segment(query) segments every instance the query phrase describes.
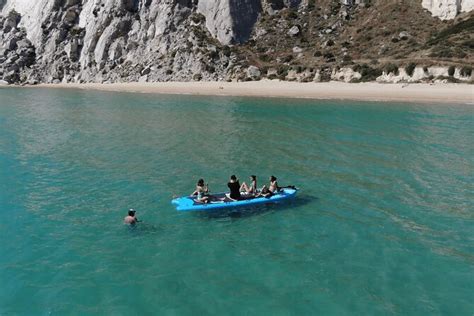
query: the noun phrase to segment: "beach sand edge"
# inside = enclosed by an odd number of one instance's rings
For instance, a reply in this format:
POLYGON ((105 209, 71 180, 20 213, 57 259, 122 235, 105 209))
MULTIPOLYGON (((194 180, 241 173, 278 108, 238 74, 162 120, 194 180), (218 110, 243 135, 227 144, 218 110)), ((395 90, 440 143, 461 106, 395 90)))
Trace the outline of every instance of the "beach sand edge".
POLYGON ((316 83, 312 82, 308 83, 291 82, 272 80, 264 80, 260 81, 236 82, 191 82, 115 83, 108 84, 92 83, 81 83, 41 84, 27 87, 95 90, 115 92, 149 93, 162 94, 216 96, 270 97, 279 98, 293 98, 339 100, 428 103, 474 104, 474 85, 468 84, 456 84, 446 83, 432 84, 422 83, 410 84, 354 83, 332 82, 316 83))

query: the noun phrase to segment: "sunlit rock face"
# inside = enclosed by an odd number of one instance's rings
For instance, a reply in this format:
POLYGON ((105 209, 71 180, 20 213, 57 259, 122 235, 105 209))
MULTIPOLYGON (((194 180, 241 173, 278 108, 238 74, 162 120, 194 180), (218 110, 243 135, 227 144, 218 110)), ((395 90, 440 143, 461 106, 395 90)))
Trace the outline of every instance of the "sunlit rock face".
POLYGON ((474 9, 474 0, 422 0, 422 6, 431 12, 433 16, 439 17, 440 19, 445 20, 453 19, 461 12, 468 12, 474 9))
MULTIPOLYGON (((289 36, 297 40, 304 25, 285 25, 285 20, 274 30, 256 29, 255 25, 262 14, 272 16, 279 10, 291 8, 295 19, 305 15, 310 4, 310 0, 0 0, 0 80, 7 78, 9 82, 23 83, 46 82, 110 82, 188 80, 227 80, 245 71, 247 56, 239 57, 227 46, 242 43, 270 31, 282 32, 282 36, 289 36)), ((440 19, 451 19, 461 12, 474 10, 474 0, 416 0, 440 19)), ((339 0, 340 10, 336 1, 330 3, 334 12, 322 15, 323 19, 345 17, 348 11, 370 2, 366 0, 339 0)), ((343 21, 338 21, 325 29, 324 37, 342 25, 343 21)), ((314 1, 311 6, 326 5, 330 2, 314 1)))
POLYGON ((463 0, 465 1, 461 1, 461 12, 469 12, 473 10, 474 10, 474 0, 463 0))
MULTIPOLYGON (((214 36, 224 44, 245 41, 249 35, 260 11, 259 1, 246 0, 234 1, 207 1, 187 0, 0 0, 2 16, 6 18, 13 9, 20 14, 21 19, 12 31, 1 30, 0 39, 11 41, 26 37, 34 45, 37 57, 34 69, 27 74, 35 82, 99 82, 189 80, 196 76, 203 80, 221 80, 228 63, 229 56, 223 54, 207 44, 206 25, 214 36), (198 12, 206 16, 205 22, 192 22, 198 20, 198 12), (26 34, 18 34, 20 29, 26 30, 26 34), (240 12, 237 7, 244 8, 240 12)), ((6 53, 15 56, 16 52, 8 51, 6 53)))
MULTIPOLYGON (((25 37, 30 41, 36 54, 36 62, 32 70, 28 69, 26 74, 21 75, 22 67, 13 66, 18 73, 9 77, 20 79, 25 75, 34 82, 94 82, 190 80, 197 78, 201 80, 223 80, 228 71, 230 57, 227 49, 225 54, 209 41, 208 32, 223 45, 243 43, 249 39, 262 8, 262 0, 4 0, 0 0, 0 9, 4 18, 13 10, 21 16, 18 23, 14 22, 14 31, 0 29, 0 40, 8 43, 21 40, 25 37), (14 33, 21 29, 26 30, 26 34, 14 33)), ((296 5, 298 1, 282 0, 281 7, 296 5)), ((11 60, 17 58, 17 51, 4 50, 5 54, 14 56, 11 60)))
MULTIPOLYGON (((49 17, 53 9, 54 1, 48 0, 4 0, 4 4, 2 9, 3 15, 7 15, 10 10, 15 10, 21 14, 22 18, 21 25, 27 29, 28 37, 33 43, 38 44, 41 37, 42 30, 41 27, 42 22, 48 17, 49 17)), ((0 3, 0 7, 2 6, 0 3)))

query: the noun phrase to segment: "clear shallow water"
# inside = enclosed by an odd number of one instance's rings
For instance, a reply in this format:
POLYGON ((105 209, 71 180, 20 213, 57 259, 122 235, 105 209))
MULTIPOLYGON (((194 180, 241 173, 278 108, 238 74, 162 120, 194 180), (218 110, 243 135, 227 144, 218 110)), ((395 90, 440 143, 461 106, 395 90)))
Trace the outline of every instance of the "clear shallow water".
POLYGON ((0 225, 0 314, 40 315, 47 314, 183 314, 372 315, 472 315, 474 308, 474 144, 474 111, 472 106, 420 105, 211 97, 167 96, 80 91, 21 89, 0 89, 0 210, 3 219, 0 225), (254 172, 263 180, 274 173, 282 184, 294 184, 303 189, 294 204, 244 211, 240 216, 183 214, 175 211, 170 204, 171 196, 192 192, 196 178, 205 177, 214 191, 223 191, 228 176, 235 172, 243 181, 254 172), (121 224, 128 207, 136 207, 142 223, 133 230, 121 224))

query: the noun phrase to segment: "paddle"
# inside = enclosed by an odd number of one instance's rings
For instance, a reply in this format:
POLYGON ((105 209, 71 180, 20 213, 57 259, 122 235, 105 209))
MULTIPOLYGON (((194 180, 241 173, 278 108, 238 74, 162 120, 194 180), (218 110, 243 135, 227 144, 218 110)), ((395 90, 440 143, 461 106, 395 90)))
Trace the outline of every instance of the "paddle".
POLYGON ((296 186, 292 185, 287 185, 289 186, 279 187, 281 189, 287 188, 295 190, 299 190, 298 189, 296 186))

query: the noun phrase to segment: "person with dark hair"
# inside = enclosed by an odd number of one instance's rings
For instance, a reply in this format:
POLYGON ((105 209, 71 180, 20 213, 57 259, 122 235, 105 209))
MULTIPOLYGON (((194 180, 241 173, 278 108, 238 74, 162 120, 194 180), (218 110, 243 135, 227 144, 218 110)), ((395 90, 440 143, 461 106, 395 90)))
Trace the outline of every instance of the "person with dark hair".
POLYGON ((277 193, 280 191, 280 187, 279 187, 277 182, 277 178, 272 175, 269 179, 270 183, 268 187, 265 184, 262 188, 261 191, 261 195, 266 196, 264 197, 269 197, 277 193))
POLYGON ((196 201, 202 203, 209 203, 210 201, 209 196, 209 192, 208 185, 205 185, 204 183, 204 179, 199 179, 197 183, 195 191, 190 195, 195 196, 196 196, 196 201))
POLYGON ((240 188, 241 193, 242 192, 245 192, 249 194, 256 194, 257 190, 257 179, 255 175, 252 175, 250 176, 251 184, 249 187, 244 181, 242 184, 240 188))
POLYGON ((134 225, 138 222, 139 222, 138 218, 135 215, 136 211, 133 209, 129 209, 128 214, 124 219, 124 223, 127 224, 134 225))
POLYGON ((238 179, 237 179, 235 175, 231 175, 230 180, 227 185, 230 190, 230 198, 234 200, 238 200, 241 198, 240 189, 240 184, 238 179))

